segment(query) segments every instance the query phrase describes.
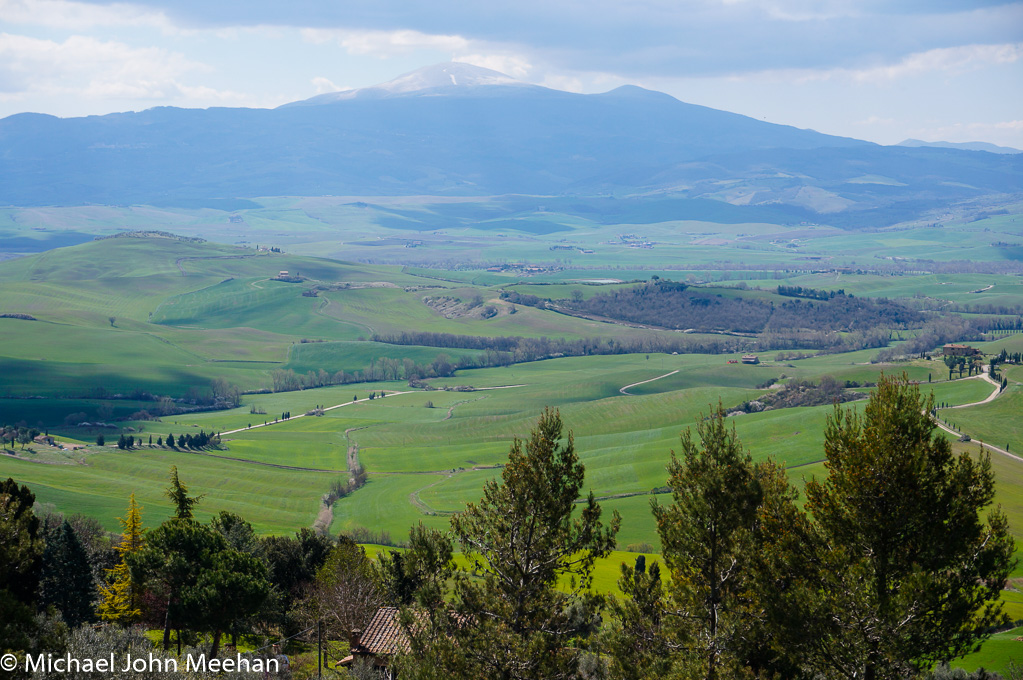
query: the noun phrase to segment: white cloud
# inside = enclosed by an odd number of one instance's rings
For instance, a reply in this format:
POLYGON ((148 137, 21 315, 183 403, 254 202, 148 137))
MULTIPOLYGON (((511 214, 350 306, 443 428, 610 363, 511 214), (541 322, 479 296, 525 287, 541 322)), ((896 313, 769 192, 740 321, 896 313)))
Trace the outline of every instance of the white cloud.
POLYGON ((572 92, 582 92, 586 89, 581 79, 577 77, 551 74, 547 74, 540 84, 545 87, 572 92))
POLYGON ((113 41, 102 41, 86 36, 72 36, 61 42, 4 33, 0 36, 0 80, 7 99, 22 98, 27 95, 67 95, 93 99, 109 99, 157 101, 175 99, 214 103, 239 101, 244 97, 237 93, 183 83, 181 79, 189 73, 208 71, 209 66, 186 59, 183 55, 158 48, 137 48, 113 41))
POLYGON ((894 63, 858 68, 804 69, 776 69, 730 74, 729 78, 737 81, 766 80, 779 82, 806 83, 821 81, 850 81, 860 83, 884 84, 937 72, 953 75, 958 75, 990 66, 1012 64, 1023 60, 1023 42, 993 45, 969 45, 929 50, 911 54, 894 63))
POLYGON ((351 89, 346 87, 340 87, 335 84, 326 77, 314 77, 311 82, 315 88, 317 94, 321 94, 351 89))
POLYGON ((107 5, 75 2, 70 0, 0 0, 0 17, 7 25, 23 25, 62 29, 79 32, 96 27, 126 27, 141 26, 157 28, 168 34, 180 32, 162 11, 154 11, 136 5, 118 3, 107 5))
POLYGON ((865 119, 853 122, 852 125, 863 126, 875 126, 879 125, 886 126, 890 126, 896 124, 896 120, 893 118, 885 118, 875 115, 871 115, 865 119))
POLYGON ((495 54, 457 54, 453 56, 453 61, 466 63, 497 71, 516 79, 525 79, 532 69, 531 63, 521 56, 510 54, 495 54))
POLYGON ((909 55, 897 63, 889 65, 851 71, 850 74, 854 80, 861 82, 889 81, 936 71, 958 74, 989 65, 1014 63, 1023 57, 1023 43, 994 45, 970 45, 935 49, 909 55))
POLYGON ((335 41, 350 54, 374 56, 384 58, 406 54, 422 49, 433 49, 451 53, 469 49, 470 41, 458 35, 444 35, 428 34, 413 30, 378 31, 369 30, 309 29, 302 29, 302 37, 315 45, 335 41))

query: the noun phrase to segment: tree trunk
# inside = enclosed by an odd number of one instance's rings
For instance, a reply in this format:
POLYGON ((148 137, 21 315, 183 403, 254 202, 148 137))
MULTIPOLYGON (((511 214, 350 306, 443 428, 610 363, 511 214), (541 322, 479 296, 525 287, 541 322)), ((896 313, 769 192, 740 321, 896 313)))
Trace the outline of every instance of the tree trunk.
POLYGON ((170 619, 169 617, 170 613, 171 601, 169 597, 167 604, 167 608, 165 614, 165 623, 163 637, 163 648, 165 651, 169 649, 170 643, 170 619))
POLYGON ((221 632, 218 628, 214 633, 214 635, 210 654, 210 658, 216 658, 218 653, 220 644, 221 636, 221 632))

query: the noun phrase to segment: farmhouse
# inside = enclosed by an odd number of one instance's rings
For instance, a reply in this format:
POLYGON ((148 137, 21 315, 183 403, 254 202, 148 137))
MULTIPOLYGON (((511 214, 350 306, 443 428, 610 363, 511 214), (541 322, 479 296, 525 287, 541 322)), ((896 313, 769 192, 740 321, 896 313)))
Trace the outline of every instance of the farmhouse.
POLYGON ((368 660, 384 679, 393 680, 394 676, 393 672, 389 667, 391 657, 398 652, 408 652, 410 648, 408 640, 399 622, 399 610, 395 607, 381 607, 375 614, 364 631, 353 631, 353 638, 350 655, 335 664, 341 667, 349 667, 357 660, 368 660))
POLYGON ((288 270, 280 270, 278 277, 279 278, 286 278, 290 275, 289 274, 288 270))
POLYGON ((943 354, 946 356, 972 356, 980 354, 980 350, 967 345, 959 344, 952 344, 950 343, 943 346, 943 354))
POLYGON ((742 363, 747 364, 760 364, 759 359, 757 355, 747 354, 742 356, 742 363))

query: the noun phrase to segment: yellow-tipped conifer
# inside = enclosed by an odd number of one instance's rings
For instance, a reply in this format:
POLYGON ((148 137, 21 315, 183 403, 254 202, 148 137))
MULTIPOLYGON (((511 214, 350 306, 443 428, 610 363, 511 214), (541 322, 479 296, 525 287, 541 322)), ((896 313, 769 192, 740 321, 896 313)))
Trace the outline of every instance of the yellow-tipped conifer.
POLYGON ((98 609, 99 616, 104 620, 124 625, 136 622, 141 616, 139 589, 132 580, 126 557, 140 550, 144 543, 144 531, 141 518, 141 508, 131 494, 127 516, 119 519, 123 529, 122 540, 116 549, 120 555, 120 560, 114 568, 107 570, 110 580, 109 586, 101 586, 101 597, 98 609))

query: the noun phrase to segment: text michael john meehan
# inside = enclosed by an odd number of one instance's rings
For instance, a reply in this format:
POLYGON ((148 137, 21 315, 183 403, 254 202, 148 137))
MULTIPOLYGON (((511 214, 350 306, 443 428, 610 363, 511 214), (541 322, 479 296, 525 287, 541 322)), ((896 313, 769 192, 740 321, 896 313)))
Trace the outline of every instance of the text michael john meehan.
MULTIPOLYGON (((182 660, 175 658, 161 658, 150 654, 146 657, 136 657, 129 654, 117 656, 113 653, 105 657, 92 657, 78 658, 70 655, 56 656, 51 653, 24 656, 24 668, 26 672, 67 673, 99 672, 120 673, 128 672, 163 673, 178 672, 179 664, 183 663, 185 671, 202 672, 226 672, 241 671, 279 673, 281 663, 278 659, 247 658, 238 653, 233 657, 207 658, 206 654, 188 655, 182 660)), ((14 654, 5 654, 0 659, 0 670, 14 671, 20 663, 14 654)))

